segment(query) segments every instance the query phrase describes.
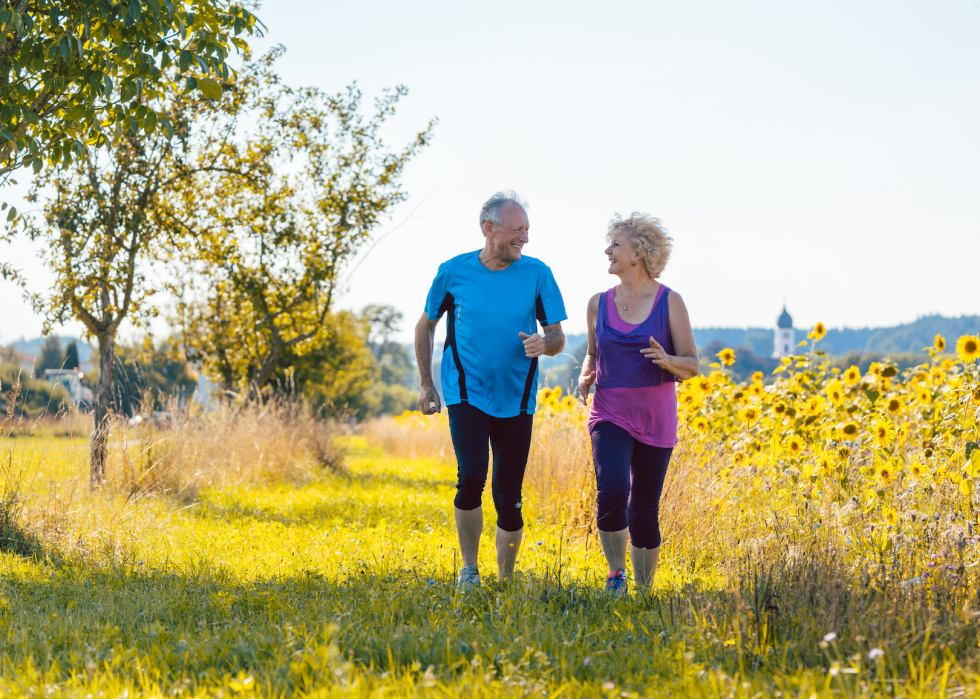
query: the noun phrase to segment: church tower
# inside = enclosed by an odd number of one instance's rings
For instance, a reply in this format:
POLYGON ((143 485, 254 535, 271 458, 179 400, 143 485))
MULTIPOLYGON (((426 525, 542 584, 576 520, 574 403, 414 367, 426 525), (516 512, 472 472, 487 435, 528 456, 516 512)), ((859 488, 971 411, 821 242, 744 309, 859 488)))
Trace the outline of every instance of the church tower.
POLYGON ((777 321, 777 326, 774 332, 774 349, 773 358, 780 358, 793 355, 795 345, 795 332, 793 328, 793 322, 791 317, 787 311, 784 304, 783 310, 777 321))

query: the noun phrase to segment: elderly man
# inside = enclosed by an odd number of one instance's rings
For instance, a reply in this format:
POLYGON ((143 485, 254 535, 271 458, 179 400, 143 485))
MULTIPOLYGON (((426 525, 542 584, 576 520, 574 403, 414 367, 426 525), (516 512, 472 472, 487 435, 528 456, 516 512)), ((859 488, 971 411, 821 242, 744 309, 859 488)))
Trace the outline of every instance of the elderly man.
POLYGON ((550 269, 538 260, 521 254, 529 239, 529 224, 525 206, 513 192, 500 192, 491 197, 480 210, 480 226, 485 239, 484 249, 456 256, 440 266, 427 297, 426 309, 415 329, 415 347, 421 382, 420 408, 426 415, 441 411, 440 399, 433 382, 431 364, 435 326, 443 314, 447 314, 447 331, 441 370, 441 384, 449 415, 450 430, 458 465, 458 481, 453 510, 464 564, 457 583, 460 590, 479 586, 478 553, 483 524, 482 495, 487 477, 490 445, 493 452, 492 495, 497 514, 496 544, 499 579, 511 579, 523 534, 522 485, 530 444, 536 395, 538 356, 560 354, 566 342, 560 323, 567 318, 560 293, 550 269), (537 323, 542 325, 543 335, 537 332, 537 323))

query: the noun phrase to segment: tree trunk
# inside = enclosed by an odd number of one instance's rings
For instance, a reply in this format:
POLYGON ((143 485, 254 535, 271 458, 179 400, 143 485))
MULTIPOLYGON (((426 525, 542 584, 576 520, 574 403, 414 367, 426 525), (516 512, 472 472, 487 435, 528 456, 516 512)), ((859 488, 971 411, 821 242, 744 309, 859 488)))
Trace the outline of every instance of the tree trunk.
POLYGON ((99 346, 99 372, 95 408, 94 428, 91 439, 90 487, 94 489, 102 485, 105 480, 105 467, 108 451, 107 445, 110 426, 113 374, 114 338, 111 334, 98 336, 99 346))

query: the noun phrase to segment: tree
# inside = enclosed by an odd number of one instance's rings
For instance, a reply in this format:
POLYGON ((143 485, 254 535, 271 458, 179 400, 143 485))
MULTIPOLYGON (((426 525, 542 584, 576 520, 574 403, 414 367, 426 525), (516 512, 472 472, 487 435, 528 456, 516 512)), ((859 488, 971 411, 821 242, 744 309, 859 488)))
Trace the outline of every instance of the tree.
POLYGON ((35 376, 42 377, 46 369, 62 369, 62 353, 60 341, 55 335, 48 335, 42 347, 40 359, 35 367, 35 376))
POLYGON ((68 344, 68 345, 65 351, 64 359, 62 363, 63 368, 68 369, 78 369, 80 365, 77 343, 73 341, 68 344))
POLYGON ((103 483, 110 413, 113 397, 113 369, 116 335, 124 319, 139 327, 157 313, 150 298, 162 288, 149 273, 152 263, 172 259, 188 241, 180 221, 190 203, 178 195, 180 182, 215 164, 194 159, 193 153, 210 150, 210 140, 224 138, 225 130, 211 127, 222 114, 234 111, 239 101, 233 88, 218 102, 200 96, 174 97, 158 108, 177 129, 172 140, 165 131, 127 130, 111 153, 93 149, 82 151, 77 167, 69 171, 45 170, 36 178, 28 195, 31 202, 50 192, 43 206, 43 220, 26 219, 26 231, 31 240, 44 242, 44 260, 56 279, 49 293, 30 295, 35 310, 45 317, 46 330, 72 318, 80 320, 98 343, 99 355, 94 428, 91 440, 91 485, 103 483), (207 128, 194 129, 198 122, 207 128))
MULTIPOLYGON (((242 6, 219 0, 0 0, 0 185, 19 167, 30 166, 38 173, 46 164, 68 168, 91 148, 119 143, 127 131, 142 130, 148 135, 159 128, 170 137, 176 128, 167 112, 159 108, 163 97, 184 89, 198 89, 210 97, 221 96, 218 80, 231 77, 227 60, 233 51, 248 51, 242 35, 259 33, 260 22, 242 6)), ((1 271, 11 277, 15 271, 7 263, 1 271)), ((18 214, 11 208, 9 220, 18 214)))
POLYGON ((361 94, 355 86, 338 95, 325 95, 314 88, 292 89, 283 85, 271 67, 276 55, 265 58, 259 90, 248 98, 254 126, 237 140, 223 142, 213 161, 223 164, 227 176, 202 175, 184 185, 188 198, 210 202, 197 220, 186 219, 201 245, 188 256, 185 279, 194 279, 178 309, 188 356, 201 363, 227 387, 251 401, 306 354, 319 352, 332 343, 330 316, 339 272, 397 203, 406 199, 399 180, 406 163, 430 141, 434 120, 400 151, 389 150, 380 137, 381 128, 407 90, 399 86, 376 101, 374 115, 366 119, 360 112, 361 94), (253 174, 248 179, 234 174, 246 169, 253 174))

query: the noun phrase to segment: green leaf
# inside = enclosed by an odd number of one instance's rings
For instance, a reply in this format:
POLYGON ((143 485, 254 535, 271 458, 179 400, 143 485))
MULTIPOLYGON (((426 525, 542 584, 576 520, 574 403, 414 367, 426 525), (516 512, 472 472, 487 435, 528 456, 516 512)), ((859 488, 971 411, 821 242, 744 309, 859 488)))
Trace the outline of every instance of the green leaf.
POLYGON ((115 54, 124 60, 128 60, 132 55, 134 51, 134 47, 131 45, 126 43, 122 43, 116 50, 115 54))
POLYGON ((880 396, 880 392, 876 390, 872 389, 867 391, 866 389, 865 394, 868 398, 873 405, 880 396))
POLYGON ((15 207, 11 206, 6 219, 9 222, 14 220, 17 216, 17 211, 15 207))
POLYGON ((182 72, 186 71, 189 67, 193 59, 191 52, 185 49, 181 49, 179 56, 178 65, 180 71, 182 72))
POLYGON ((887 378, 893 377, 893 376, 897 375, 898 371, 896 367, 892 366, 888 366, 881 372, 881 376, 887 378))
POLYGON ((13 136, 5 129, 0 129, 0 135, 1 135, 8 140, 12 142, 16 141, 15 140, 13 136))
POLYGON ((130 101, 136 94, 137 90, 135 83, 129 79, 123 82, 121 89, 121 101, 126 102, 130 101))
POLYGON ((68 62, 71 50, 69 41, 67 36, 61 38, 59 45, 61 54, 64 60, 68 62))
POLYGON ((965 445, 965 456, 969 461, 973 452, 978 449, 978 443, 974 441, 968 441, 965 445))
POLYGON ((104 95, 107 99, 110 97, 113 90, 113 82, 110 76, 106 75, 103 82, 104 91, 104 95))
POLYGON ((214 99, 220 99, 222 94, 222 89, 220 84, 215 80, 207 78, 202 78, 198 81, 198 85, 204 95, 209 98, 214 99))
POLYGON ((43 160, 39 157, 33 159, 32 164, 33 170, 35 174, 39 173, 43 167, 43 160))
POLYGON ((190 91, 194 90, 197 86, 197 79, 193 77, 186 77, 186 91, 190 91))
POLYGON ((157 122, 157 115, 154 111, 149 111, 144 120, 144 130, 147 135, 151 134, 154 130, 156 126, 157 122))

